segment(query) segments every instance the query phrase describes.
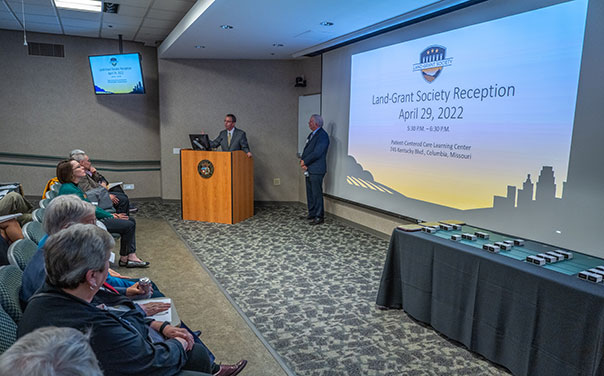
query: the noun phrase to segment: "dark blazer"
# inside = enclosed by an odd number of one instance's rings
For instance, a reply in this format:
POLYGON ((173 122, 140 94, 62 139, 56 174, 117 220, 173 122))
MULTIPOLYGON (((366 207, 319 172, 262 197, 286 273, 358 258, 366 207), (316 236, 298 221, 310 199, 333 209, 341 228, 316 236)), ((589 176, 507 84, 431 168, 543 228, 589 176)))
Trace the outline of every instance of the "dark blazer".
POLYGON ((321 127, 316 132, 310 139, 307 139, 301 158, 307 167, 310 174, 326 174, 326 157, 329 144, 329 137, 326 131, 321 127))
POLYGON ((228 137, 226 129, 220 132, 219 136, 214 140, 210 142, 210 147, 215 148, 221 145, 222 151, 231 151, 242 150, 247 153, 250 152, 248 143, 245 132, 235 127, 233 133, 231 140, 230 146, 228 146, 228 137))
POLYGON ((119 317, 111 312, 99 309, 93 305, 49 285, 45 284, 36 296, 32 297, 19 324, 17 334, 19 338, 36 329, 47 326, 70 327, 83 331, 91 327, 91 346, 99 361, 105 375, 172 375, 177 373, 187 361, 187 355, 178 341, 172 338, 160 343, 152 343, 148 337, 148 326, 142 314, 136 310, 130 310, 119 317))

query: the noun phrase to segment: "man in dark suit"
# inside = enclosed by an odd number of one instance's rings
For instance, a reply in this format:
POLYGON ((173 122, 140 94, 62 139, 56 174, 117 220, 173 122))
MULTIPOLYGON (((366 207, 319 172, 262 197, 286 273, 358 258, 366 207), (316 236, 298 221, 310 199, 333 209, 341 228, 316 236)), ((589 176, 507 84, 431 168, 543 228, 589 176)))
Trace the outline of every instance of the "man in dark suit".
POLYGON ((323 128, 323 118, 316 114, 311 116, 309 123, 309 127, 312 132, 307 138, 305 147, 302 154, 300 164, 306 178, 306 184, 308 215, 306 218, 313 225, 324 223, 324 208, 322 186, 323 181, 326 171, 326 157, 329 144, 329 137, 323 128))
POLYGON ((223 151, 231 151, 242 150, 246 153, 248 157, 252 157, 246 137, 246 133, 242 130, 235 128, 236 118, 234 114, 226 114, 224 122, 225 130, 221 131, 218 137, 214 140, 210 142, 210 146, 213 148, 221 147, 223 151))

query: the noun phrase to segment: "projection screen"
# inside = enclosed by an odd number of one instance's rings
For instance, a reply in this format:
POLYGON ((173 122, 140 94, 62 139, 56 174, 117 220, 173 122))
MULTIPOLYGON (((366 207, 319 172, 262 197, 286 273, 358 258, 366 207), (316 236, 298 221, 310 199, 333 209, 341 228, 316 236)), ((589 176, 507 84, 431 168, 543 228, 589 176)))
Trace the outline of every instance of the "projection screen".
POLYGON ((584 0, 568 1, 488 1, 325 53, 323 57, 322 111, 331 137, 326 193, 390 212, 422 220, 459 219, 480 227, 524 237, 603 257, 604 251, 595 235, 598 227, 604 223, 602 192, 604 180, 598 148, 604 141, 602 126, 604 96, 601 89, 603 78, 601 39, 603 28, 596 23, 603 14, 602 5, 584 0))

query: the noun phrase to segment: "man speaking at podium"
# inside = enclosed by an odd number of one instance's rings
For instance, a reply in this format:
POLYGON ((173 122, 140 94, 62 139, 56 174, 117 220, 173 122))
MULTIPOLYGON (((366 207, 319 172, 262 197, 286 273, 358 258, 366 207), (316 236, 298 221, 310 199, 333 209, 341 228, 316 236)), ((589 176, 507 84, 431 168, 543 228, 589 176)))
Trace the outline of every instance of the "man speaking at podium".
POLYGON ((235 115, 231 114, 226 114, 224 122, 225 130, 221 131, 218 137, 214 140, 210 142, 210 146, 213 148, 221 147, 223 151, 231 151, 242 150, 246 153, 248 157, 252 157, 252 153, 250 151, 245 132, 235 127, 236 121, 235 115))

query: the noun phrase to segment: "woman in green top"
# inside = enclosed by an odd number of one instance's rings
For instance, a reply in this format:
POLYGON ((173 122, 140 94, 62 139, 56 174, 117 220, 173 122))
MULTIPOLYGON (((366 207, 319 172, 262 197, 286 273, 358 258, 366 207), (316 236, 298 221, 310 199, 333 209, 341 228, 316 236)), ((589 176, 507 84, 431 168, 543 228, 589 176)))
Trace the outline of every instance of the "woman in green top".
MULTIPOLYGON (((149 263, 137 258, 136 251, 135 232, 136 224, 133 218, 129 217, 125 214, 112 214, 96 206, 95 214, 97 219, 102 222, 110 233, 117 233, 121 235, 119 265, 130 268, 143 267, 148 267, 149 263)), ((77 186, 78 182, 85 176, 85 170, 76 160, 63 160, 57 166, 57 178, 62 185, 59 191, 59 195, 74 194, 83 200, 88 201, 86 194, 77 186)))

